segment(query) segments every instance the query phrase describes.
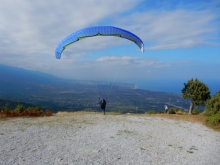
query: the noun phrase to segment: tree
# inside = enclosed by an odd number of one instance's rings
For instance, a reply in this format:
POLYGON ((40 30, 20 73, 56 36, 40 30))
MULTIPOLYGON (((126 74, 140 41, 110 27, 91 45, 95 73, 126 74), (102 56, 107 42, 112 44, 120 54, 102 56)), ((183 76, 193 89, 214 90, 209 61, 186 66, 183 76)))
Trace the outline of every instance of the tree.
POLYGON ((189 113, 187 114, 191 115, 193 111, 194 107, 194 105, 200 106, 204 106, 209 98, 211 98, 210 93, 210 91, 207 85, 202 82, 201 82, 196 78, 195 80, 193 79, 187 81, 189 82, 185 83, 184 84, 184 88, 182 90, 182 97, 185 98, 190 98, 191 100, 190 104, 189 113))
POLYGON ((212 98, 207 101, 207 103, 205 111, 205 115, 207 116, 218 115, 216 114, 220 115, 220 91, 216 93, 212 98))
POLYGON ((209 125, 214 126, 216 128, 220 128, 220 91, 216 93, 212 98, 207 101, 205 112, 204 114, 207 116, 206 121, 209 125))

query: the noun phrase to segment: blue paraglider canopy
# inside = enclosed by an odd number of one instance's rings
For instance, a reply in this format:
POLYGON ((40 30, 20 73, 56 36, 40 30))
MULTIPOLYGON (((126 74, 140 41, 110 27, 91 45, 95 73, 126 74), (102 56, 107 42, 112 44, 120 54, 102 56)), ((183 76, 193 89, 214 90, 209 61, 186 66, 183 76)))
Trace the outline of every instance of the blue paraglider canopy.
POLYGON ((56 48, 55 53, 56 58, 59 59, 61 58, 61 55, 64 50, 67 46, 71 44, 87 37, 100 36, 114 36, 124 38, 132 41, 133 42, 140 48, 141 52, 144 52, 144 44, 140 38, 134 34, 126 30, 111 26, 93 26, 95 27, 90 27, 84 28, 73 33, 68 36, 61 41, 56 48))

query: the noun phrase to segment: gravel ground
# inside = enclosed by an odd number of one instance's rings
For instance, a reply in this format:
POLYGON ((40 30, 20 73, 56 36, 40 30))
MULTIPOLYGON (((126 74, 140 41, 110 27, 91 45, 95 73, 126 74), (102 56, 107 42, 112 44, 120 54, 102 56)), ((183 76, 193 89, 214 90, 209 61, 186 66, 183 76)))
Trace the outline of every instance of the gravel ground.
POLYGON ((24 118, 0 119, 0 165, 20 164, 29 165, 71 164, 84 165, 84 164, 105 165, 117 164, 120 165, 128 164, 135 165, 161 164, 174 165, 183 164, 214 165, 220 165, 220 133, 212 130, 200 124, 184 121, 180 121, 154 117, 144 116, 122 115, 115 115, 87 114, 89 113, 74 115, 74 113, 67 116, 57 116, 37 118, 24 118))

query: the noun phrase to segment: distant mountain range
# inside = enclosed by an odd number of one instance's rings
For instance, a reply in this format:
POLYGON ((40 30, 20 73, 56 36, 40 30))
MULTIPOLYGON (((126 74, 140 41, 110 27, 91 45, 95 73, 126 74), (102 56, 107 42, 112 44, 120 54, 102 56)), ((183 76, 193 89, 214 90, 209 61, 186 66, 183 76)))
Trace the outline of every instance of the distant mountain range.
POLYGON ((189 105, 189 100, 184 100, 180 95, 162 92, 156 92, 145 90, 135 89, 135 84, 117 83, 109 82, 87 81, 71 80, 59 78, 48 74, 36 71, 27 70, 15 67, 8 66, 0 64, 0 99, 8 99, 26 103, 44 108, 49 108, 53 111, 77 111, 81 110, 94 111, 99 111, 100 109, 97 103, 98 101, 98 97, 104 98, 108 98, 109 102, 107 108, 108 111, 119 111, 125 113, 130 112, 139 113, 143 113, 149 110, 164 110, 164 104, 170 104, 183 107, 183 109, 187 109, 189 105))

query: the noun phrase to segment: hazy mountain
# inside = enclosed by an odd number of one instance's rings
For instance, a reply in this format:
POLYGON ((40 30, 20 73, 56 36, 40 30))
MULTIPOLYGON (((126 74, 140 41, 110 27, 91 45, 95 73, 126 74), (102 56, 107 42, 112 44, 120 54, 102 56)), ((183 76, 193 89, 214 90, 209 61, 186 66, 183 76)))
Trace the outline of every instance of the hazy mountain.
POLYGON ((0 64, 0 82, 3 86, 5 84, 10 85, 8 84, 19 85, 26 84, 27 82, 35 84, 35 83, 44 84, 49 84, 60 79, 54 76, 44 73, 36 71, 28 70, 27 70, 20 68, 9 66, 4 65, 0 64))
POLYGON ((110 111, 135 112, 145 112, 149 110, 163 110, 164 104, 169 103, 183 107, 188 109, 188 100, 182 99, 180 95, 169 93, 160 92, 156 92, 145 90, 135 89, 135 84, 117 83, 110 82, 80 81, 63 79, 44 73, 36 71, 27 70, 19 68, 9 66, 1 65, 0 63, 0 98, 16 100, 29 103, 43 107, 50 107, 54 111, 74 111, 86 109, 89 110, 100 110, 99 106, 97 105, 98 97, 109 98, 108 109, 110 111))

